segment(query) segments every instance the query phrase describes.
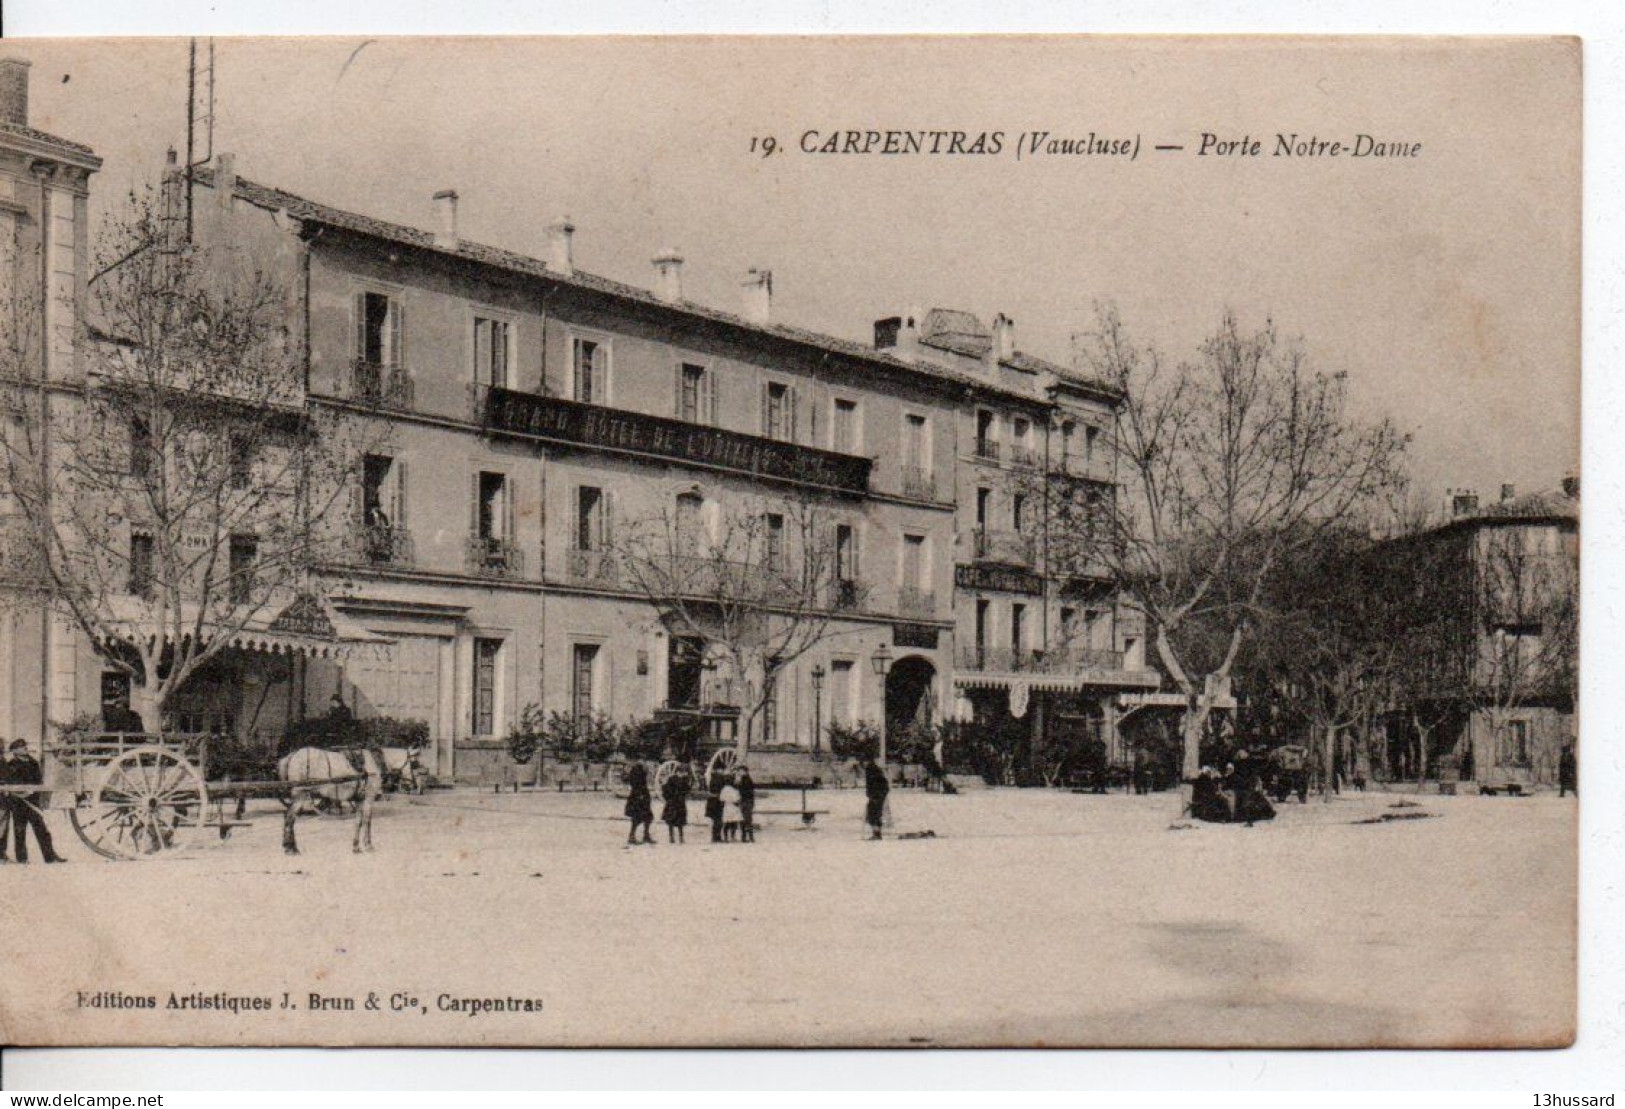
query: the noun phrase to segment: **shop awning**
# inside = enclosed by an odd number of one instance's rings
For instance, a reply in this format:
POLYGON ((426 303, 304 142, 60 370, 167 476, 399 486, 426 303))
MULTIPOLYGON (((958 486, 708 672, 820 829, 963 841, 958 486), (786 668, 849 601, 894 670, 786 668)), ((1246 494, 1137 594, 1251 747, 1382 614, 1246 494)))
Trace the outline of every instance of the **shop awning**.
POLYGON ((1031 692, 1081 692, 1105 689, 1155 689, 1161 683, 1158 674, 1152 671, 1115 670, 1111 671, 1085 671, 1074 674, 1042 674, 987 672, 964 672, 955 674, 953 680, 956 687, 962 689, 1009 689, 1021 685, 1031 692))
MULTIPOLYGON (((296 655, 317 658, 387 657, 395 641, 365 628, 350 617, 336 611, 326 599, 313 594, 299 594, 280 606, 273 604, 240 624, 219 632, 232 647, 258 653, 296 655)), ((120 596, 112 599, 113 623, 129 635, 139 635, 156 617, 149 603, 133 596, 120 596)), ((197 626, 199 612, 196 603, 183 603, 179 628, 189 629, 197 626)), ((175 639, 176 620, 167 621, 163 632, 166 642, 175 639)))

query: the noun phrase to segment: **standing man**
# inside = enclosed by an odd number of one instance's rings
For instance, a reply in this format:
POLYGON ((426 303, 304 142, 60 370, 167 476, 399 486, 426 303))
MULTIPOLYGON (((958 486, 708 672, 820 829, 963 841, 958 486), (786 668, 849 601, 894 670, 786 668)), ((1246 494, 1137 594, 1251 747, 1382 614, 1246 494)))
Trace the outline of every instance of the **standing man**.
POLYGON ((867 801, 866 820, 871 829, 870 839, 876 841, 881 840, 886 800, 889 793, 889 786, 884 771, 871 756, 864 759, 864 776, 867 801))
POLYGON ((1558 773, 1561 798, 1571 792, 1577 798, 1578 794, 1577 781, 1577 764, 1572 743, 1566 743, 1560 754, 1558 768, 1558 773))
MULTIPOLYGON (((29 829, 33 829, 45 863, 57 863, 66 861, 56 852, 42 813, 38 807, 44 800, 43 792, 14 798, 11 812, 15 841, 15 853, 18 862, 27 862, 26 834, 29 829)), ((32 755, 25 740, 17 739, 10 745, 7 780, 14 784, 43 786, 43 772, 39 763, 32 755)))

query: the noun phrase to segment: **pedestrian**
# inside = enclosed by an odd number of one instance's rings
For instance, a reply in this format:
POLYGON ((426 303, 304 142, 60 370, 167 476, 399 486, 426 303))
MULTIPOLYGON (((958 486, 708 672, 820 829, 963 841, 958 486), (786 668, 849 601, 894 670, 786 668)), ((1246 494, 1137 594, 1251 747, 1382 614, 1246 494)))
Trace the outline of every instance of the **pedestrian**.
POLYGON ((722 810, 722 834, 724 842, 734 842, 738 836, 742 815, 740 807, 741 794, 739 789, 731 779, 725 779, 718 796, 722 810))
MULTIPOLYGON (((3 787, 18 784, 14 778, 14 770, 9 751, 5 747, 4 743, 0 740, 0 863, 10 862, 6 843, 9 835, 21 840, 22 828, 21 821, 12 819, 17 805, 15 797, 3 787)), ((27 862, 26 851, 19 857, 18 861, 27 862)))
POLYGON ((872 757, 864 759, 863 770, 867 802, 866 811, 866 822, 871 830, 870 840, 877 841, 883 838, 882 832, 890 786, 882 769, 872 757))
POLYGON ((630 821, 627 846, 640 843, 650 845, 654 843, 650 831, 654 817, 647 769, 641 761, 634 761, 627 774, 629 793, 623 812, 630 821), (640 842, 636 837, 640 826, 644 835, 640 842))
POLYGON ((666 780, 661 789, 663 800, 662 819, 668 828, 668 839, 670 843, 683 843, 687 819, 687 802, 691 789, 692 783, 685 769, 679 768, 666 780))
POLYGON ((720 771, 715 771, 708 777, 705 814, 711 825, 711 843, 723 843, 723 804, 720 797, 723 781, 723 776, 720 771))
MULTIPOLYGON (((29 829, 33 829, 44 863, 59 863, 65 861, 55 850, 50 833, 39 807, 45 800, 42 792, 24 796, 13 795, 10 799, 11 818, 14 840, 14 854, 17 862, 25 864, 28 860, 26 834, 29 829)), ((7 771, 4 780, 7 784, 43 786, 43 776, 40 764, 32 755, 25 740, 17 739, 10 745, 7 771)))
POLYGON ((740 799, 739 803, 741 818, 741 841, 751 843, 755 842, 753 821, 756 796, 756 786, 747 766, 740 765, 736 773, 736 783, 740 799))
POLYGON ((1559 757, 1558 774, 1561 798, 1572 792, 1577 799, 1578 795, 1577 778, 1577 762, 1572 743, 1566 743, 1563 747, 1559 757))

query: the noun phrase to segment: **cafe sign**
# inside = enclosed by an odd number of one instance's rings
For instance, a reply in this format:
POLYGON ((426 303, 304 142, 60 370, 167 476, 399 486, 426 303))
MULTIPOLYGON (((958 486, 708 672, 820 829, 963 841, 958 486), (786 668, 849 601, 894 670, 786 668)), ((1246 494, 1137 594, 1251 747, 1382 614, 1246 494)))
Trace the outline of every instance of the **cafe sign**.
POLYGON ((302 594, 297 597, 272 620, 267 628, 268 632, 306 636, 325 639, 336 639, 337 631, 321 602, 312 594, 302 594))
POLYGON ((1032 571, 1015 567, 978 563, 956 565, 955 570, 955 583, 959 588, 1039 595, 1043 593, 1043 579, 1032 571))

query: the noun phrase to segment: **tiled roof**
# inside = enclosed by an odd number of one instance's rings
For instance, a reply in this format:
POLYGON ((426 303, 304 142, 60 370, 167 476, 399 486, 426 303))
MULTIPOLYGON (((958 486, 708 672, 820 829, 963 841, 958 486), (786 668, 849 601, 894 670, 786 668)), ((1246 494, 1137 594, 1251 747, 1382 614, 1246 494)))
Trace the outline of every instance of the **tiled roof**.
MULTIPOLYGON (((679 311, 701 320, 731 328, 741 329, 913 374, 921 374, 965 386, 1029 400, 1038 399, 1031 393, 1002 387, 977 376, 933 363, 914 362, 852 341, 780 323, 759 324, 737 315, 688 301, 675 305, 656 296, 651 291, 576 269, 568 273, 552 269, 542 260, 463 239, 454 248, 437 245, 433 233, 332 207, 238 177, 234 194, 242 199, 265 208, 285 211, 292 217, 467 260, 516 273, 533 276, 669 311, 679 311)), ((193 171, 196 182, 213 187, 213 171, 206 167, 193 171)))
POLYGON ((1481 521, 1512 520, 1534 518, 1563 518, 1579 520, 1579 502, 1577 497, 1572 497, 1557 489, 1530 494, 1508 501, 1492 503, 1477 510, 1468 518, 1481 521))
POLYGON ((22 125, 9 123, 0 123, 0 133, 16 135, 36 141, 55 145, 75 152, 94 157, 94 150, 87 145, 69 140, 52 134, 22 125))

